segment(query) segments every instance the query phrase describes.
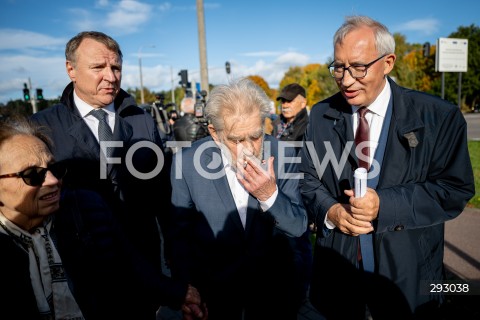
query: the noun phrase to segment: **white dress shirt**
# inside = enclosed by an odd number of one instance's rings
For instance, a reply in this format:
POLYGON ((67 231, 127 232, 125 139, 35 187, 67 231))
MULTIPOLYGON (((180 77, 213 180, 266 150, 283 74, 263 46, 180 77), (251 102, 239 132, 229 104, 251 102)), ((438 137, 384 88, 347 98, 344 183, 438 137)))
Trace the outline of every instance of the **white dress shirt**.
MULTIPOLYGON (((369 163, 371 165, 377 148, 385 117, 388 106, 391 96, 391 90, 389 82, 385 78, 385 85, 379 96, 375 99, 373 103, 368 106, 368 112, 364 115, 369 125, 370 156, 369 163)), ((359 107, 352 105, 353 131, 355 135, 358 124, 358 111, 359 107)), ((328 229, 334 229, 335 225, 329 220, 327 214, 325 217, 325 224, 328 229)))
MULTIPOLYGON (((249 193, 238 180, 236 175, 236 171, 229 162, 228 157, 224 154, 222 149, 222 159, 228 183, 238 211, 243 226, 245 229, 246 220, 246 216, 248 205, 249 193)), ((275 201, 278 194, 278 186, 274 193, 270 198, 265 201, 261 201, 257 199, 259 201, 261 209, 265 212, 272 206, 275 201)))
MULTIPOLYGON (((74 90, 74 102, 77 108, 85 122, 95 136, 99 142, 98 131, 99 120, 89 113, 95 109, 88 104, 86 102, 79 98, 74 90)), ((108 114, 108 123, 113 133, 114 132, 115 120, 115 116, 114 103, 112 103, 102 109, 108 114)))

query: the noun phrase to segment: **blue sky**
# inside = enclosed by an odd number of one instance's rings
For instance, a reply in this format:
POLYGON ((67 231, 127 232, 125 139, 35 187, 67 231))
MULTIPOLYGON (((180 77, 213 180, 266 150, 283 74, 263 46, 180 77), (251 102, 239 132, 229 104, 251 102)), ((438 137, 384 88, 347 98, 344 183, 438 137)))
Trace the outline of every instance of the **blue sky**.
MULTIPOLYGON (((180 69, 188 69, 190 82, 200 82, 196 0, 155 1, 151 0, 83 0, 79 1, 59 0, 0 0, 0 103, 22 98, 23 83, 30 81, 33 88, 42 88, 47 99, 58 97, 69 80, 66 74, 64 53, 65 43, 78 32, 86 30, 97 30, 109 34, 119 42, 124 55, 122 88, 140 87, 139 72, 139 55, 141 56, 144 87, 154 91, 168 90, 178 85, 180 69)), ((333 55, 332 36, 347 15, 358 14, 368 15, 382 22, 393 32, 401 32, 410 43, 436 42, 439 37, 446 37, 460 26, 480 25, 480 1, 464 0, 420 0, 387 1, 351 0, 270 0, 204 0, 207 57, 210 83, 215 84, 226 83, 228 79, 225 70, 225 62, 230 61, 232 70, 231 77, 261 75, 272 88, 278 88, 278 83, 290 66, 303 66, 310 63, 327 63, 333 55)))

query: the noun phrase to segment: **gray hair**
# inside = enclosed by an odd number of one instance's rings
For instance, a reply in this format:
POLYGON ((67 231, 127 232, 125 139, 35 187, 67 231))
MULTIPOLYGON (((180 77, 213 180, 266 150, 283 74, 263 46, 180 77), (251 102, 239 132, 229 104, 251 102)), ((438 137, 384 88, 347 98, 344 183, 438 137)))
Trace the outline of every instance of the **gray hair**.
POLYGON ((22 116, 16 116, 16 117, 5 119, 7 120, 0 121, 0 146, 9 139, 15 136, 22 135, 32 136, 36 137, 45 143, 51 153, 53 150, 53 143, 48 134, 48 129, 45 127, 37 125, 27 118, 22 116))
POLYGON ((181 108, 179 109, 185 113, 194 113, 195 99, 192 97, 184 97, 181 102, 181 108))
POLYGON ((66 60, 71 62, 75 67, 77 57, 76 52, 81 43, 85 39, 90 39, 94 40, 103 44, 110 50, 117 53, 121 61, 123 57, 119 44, 114 39, 107 35, 101 32, 95 31, 85 31, 79 33, 71 39, 66 43, 65 54, 66 60))
POLYGON ((336 32, 334 36, 333 41, 334 46, 339 43, 343 41, 348 33, 359 28, 363 27, 367 27, 373 30, 375 39, 375 43, 376 49, 379 55, 390 54, 395 53, 395 41, 393 36, 385 25, 366 16, 349 16, 345 18, 345 21, 336 32))
POLYGON ((209 122, 214 126, 216 130, 224 130, 224 123, 226 118, 234 118, 250 116, 256 112, 260 112, 262 123, 269 114, 271 101, 266 94, 265 91, 248 78, 242 78, 225 85, 218 85, 213 88, 209 95, 205 109, 205 115, 209 122))

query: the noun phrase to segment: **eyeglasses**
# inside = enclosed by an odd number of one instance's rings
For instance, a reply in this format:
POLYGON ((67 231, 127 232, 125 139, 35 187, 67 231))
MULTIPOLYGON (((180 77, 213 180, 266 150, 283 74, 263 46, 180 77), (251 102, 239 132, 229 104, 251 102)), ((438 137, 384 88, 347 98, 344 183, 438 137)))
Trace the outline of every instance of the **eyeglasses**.
POLYGON ((353 79, 364 78, 367 74, 368 68, 388 54, 385 54, 367 64, 363 64, 351 65, 349 67, 341 66, 335 66, 333 61, 328 67, 328 68, 332 77, 337 80, 341 80, 344 76, 345 70, 347 70, 353 79))
POLYGON ((46 168, 40 167, 30 167, 20 172, 0 175, 0 179, 3 178, 9 178, 13 177, 22 178, 25 184, 36 187, 41 186, 44 182, 46 177, 47 171, 50 171, 57 179, 61 179, 66 175, 67 169, 64 163, 59 162, 50 165, 46 168))

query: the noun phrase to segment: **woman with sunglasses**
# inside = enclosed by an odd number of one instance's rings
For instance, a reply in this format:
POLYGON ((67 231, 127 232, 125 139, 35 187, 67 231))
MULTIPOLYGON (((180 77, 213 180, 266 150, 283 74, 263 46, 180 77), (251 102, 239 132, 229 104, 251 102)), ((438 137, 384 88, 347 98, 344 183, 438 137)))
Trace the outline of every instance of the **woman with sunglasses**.
POLYGON ((55 163, 52 154, 52 147, 47 135, 24 119, 0 123, 0 319, 153 319, 148 311, 153 306, 168 305, 175 308, 181 307, 185 313, 194 312, 194 316, 203 316, 198 306, 201 300, 196 289, 186 284, 175 283, 146 263, 127 241, 108 208, 96 193, 83 190, 62 190, 62 179, 68 171, 62 163, 55 163))

